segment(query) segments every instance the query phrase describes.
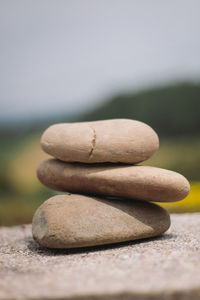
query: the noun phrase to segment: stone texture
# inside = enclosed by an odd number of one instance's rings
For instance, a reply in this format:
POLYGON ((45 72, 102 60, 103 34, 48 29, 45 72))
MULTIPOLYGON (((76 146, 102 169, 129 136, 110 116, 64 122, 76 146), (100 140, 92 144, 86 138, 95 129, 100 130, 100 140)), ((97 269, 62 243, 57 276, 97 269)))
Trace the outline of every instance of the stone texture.
POLYGON ((93 122, 69 123, 56 124, 48 128, 44 133, 41 139, 41 145, 44 151, 53 156, 61 160, 71 162, 82 162, 86 163, 103 162, 112 162, 135 163, 145 160, 152 156, 159 146, 159 142, 158 137, 154 130, 146 124, 138 121, 126 119, 113 119, 111 120, 97 121, 93 122))
POLYGON ((155 204, 141 201, 122 200, 107 200, 75 194, 69 194, 67 195, 59 195, 51 198, 44 202, 37 210, 33 218, 33 235, 36 241, 41 245, 50 248, 72 248, 101 245, 134 240, 160 235, 168 229, 170 225, 170 218, 167 211, 155 204))
POLYGON ((40 181, 47 186, 56 190, 82 194, 101 195, 123 197, 133 199, 139 199, 147 201, 164 202, 176 201, 181 200, 186 197, 189 192, 190 188, 189 182, 181 175, 175 172, 159 168, 147 166, 142 166, 104 164, 92 164, 68 163, 53 159, 44 161, 38 168, 37 174, 40 181))
POLYGON ((168 232, 161 237, 152 239, 148 239, 138 242, 130 242, 112 246, 97 247, 75 250, 49 250, 40 247, 32 240, 31 225, 18 226, 9 228, 5 227, 0 228, 0 299, 71 299, 75 300, 86 299, 124 299, 145 300, 149 299, 164 300, 200 300, 200 213, 193 214, 171 215, 172 224, 168 232))

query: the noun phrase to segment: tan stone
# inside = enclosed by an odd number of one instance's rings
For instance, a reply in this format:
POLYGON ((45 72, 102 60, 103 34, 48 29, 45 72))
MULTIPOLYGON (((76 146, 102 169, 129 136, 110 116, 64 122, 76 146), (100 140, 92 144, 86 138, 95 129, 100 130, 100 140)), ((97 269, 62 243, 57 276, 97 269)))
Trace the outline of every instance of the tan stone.
POLYGON ((90 122, 57 124, 50 127, 45 131, 41 139, 41 145, 44 151, 53 156, 61 160, 69 162, 82 162, 86 163, 105 162, 112 162, 135 163, 145 160, 152 156, 159 146, 158 136, 153 129, 144 123, 138 121, 126 119, 112 119, 114 120, 109 120, 90 122))
POLYGON ((67 163, 54 159, 50 159, 41 163, 37 171, 38 178, 42 183, 51 188, 60 191, 65 191, 73 193, 110 196, 119 197, 149 201, 162 202, 178 201, 186 197, 190 190, 190 186, 187 180, 181 175, 175 172, 159 168, 147 166, 113 165, 115 164, 91 164, 67 163))
POLYGON ((167 212, 162 208, 152 203, 137 201, 123 200, 125 201, 116 200, 108 201, 103 199, 74 194, 56 196, 44 202, 36 212, 33 218, 32 230, 34 238, 40 245, 51 248, 69 248, 90 246, 107 244, 145 238, 160 235, 168 229, 170 225, 170 218, 167 212))

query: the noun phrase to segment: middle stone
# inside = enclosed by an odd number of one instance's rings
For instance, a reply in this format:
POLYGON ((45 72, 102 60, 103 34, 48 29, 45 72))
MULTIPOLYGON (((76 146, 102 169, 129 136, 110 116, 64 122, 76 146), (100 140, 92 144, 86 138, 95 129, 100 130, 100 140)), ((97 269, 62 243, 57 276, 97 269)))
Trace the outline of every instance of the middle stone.
POLYGON ((55 159, 51 159, 43 162, 39 167, 37 173, 39 180, 45 185, 53 189, 60 191, 65 191, 73 193, 96 195, 101 195, 115 197, 119 197, 150 201, 165 202, 178 201, 184 199, 190 191, 190 185, 186 178, 175 172, 159 168, 147 166, 130 165, 97 164, 66 163, 55 159))

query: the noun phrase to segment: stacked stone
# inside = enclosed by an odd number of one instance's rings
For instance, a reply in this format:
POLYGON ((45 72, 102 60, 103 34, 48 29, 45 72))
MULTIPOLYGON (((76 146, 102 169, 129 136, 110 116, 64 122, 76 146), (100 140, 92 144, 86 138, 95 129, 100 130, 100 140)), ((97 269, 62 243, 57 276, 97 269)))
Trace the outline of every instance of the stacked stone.
POLYGON ((126 119, 113 119, 113 120, 53 125, 46 130, 41 139, 41 145, 44 151, 54 157, 41 163, 37 172, 39 180, 45 185, 53 189, 67 193, 53 197, 43 203, 36 212, 33 218, 33 237, 40 245, 51 248, 70 248, 92 246, 128 241, 156 236, 165 232, 170 227, 170 218, 167 211, 152 202, 167 202, 178 201, 186 197, 190 189, 188 181, 181 175, 175 172, 155 167, 138 165, 138 163, 146 160, 154 154, 159 146, 158 136, 152 128, 142 122, 126 119))

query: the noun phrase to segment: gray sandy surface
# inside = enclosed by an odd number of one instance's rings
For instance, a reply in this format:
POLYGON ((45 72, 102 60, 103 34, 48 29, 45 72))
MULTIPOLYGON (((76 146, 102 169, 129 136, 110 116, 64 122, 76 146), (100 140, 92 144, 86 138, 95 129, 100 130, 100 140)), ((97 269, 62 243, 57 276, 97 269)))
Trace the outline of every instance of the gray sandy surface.
POLYGON ((134 242, 125 243, 112 246, 95 247, 76 250, 50 250, 42 248, 33 241, 31 231, 31 225, 27 225, 12 227, 0 227, 0 299, 184 299, 200 299, 200 213, 193 214, 171 215, 172 224, 168 232, 161 237, 134 242))

